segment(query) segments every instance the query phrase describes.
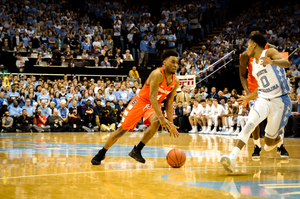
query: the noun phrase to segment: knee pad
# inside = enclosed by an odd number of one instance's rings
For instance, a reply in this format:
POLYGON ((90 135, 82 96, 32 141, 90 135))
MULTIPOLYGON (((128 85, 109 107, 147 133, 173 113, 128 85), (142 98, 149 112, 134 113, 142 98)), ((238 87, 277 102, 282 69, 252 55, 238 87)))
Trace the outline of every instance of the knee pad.
POLYGON ((244 126, 242 130, 238 136, 238 139, 242 140, 242 141, 246 144, 249 138, 251 133, 252 133, 256 126, 251 122, 247 122, 245 126, 244 126))

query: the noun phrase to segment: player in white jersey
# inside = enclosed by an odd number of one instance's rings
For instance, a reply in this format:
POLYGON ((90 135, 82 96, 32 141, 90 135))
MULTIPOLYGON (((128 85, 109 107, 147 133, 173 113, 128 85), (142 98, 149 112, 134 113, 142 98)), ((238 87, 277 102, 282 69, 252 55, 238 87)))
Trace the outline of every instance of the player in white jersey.
POLYGON ((220 133, 221 134, 225 135, 229 134, 233 132, 233 127, 235 123, 233 116, 236 111, 237 107, 233 105, 232 100, 228 99, 227 102, 227 107, 225 111, 225 114, 222 115, 223 119, 223 122, 225 125, 220 133))
POLYGON ((209 131, 205 133, 209 133, 213 134, 217 133, 218 121, 218 116, 220 116, 220 115, 225 113, 225 108, 224 110, 223 106, 219 105, 217 100, 216 99, 212 99, 213 103, 212 110, 209 116, 207 116, 208 122, 208 127, 210 130, 213 123, 214 125, 214 126, 213 130, 209 132, 209 131))
MULTIPOLYGON (((212 107, 213 109, 212 104, 212 99, 207 99, 206 104, 206 108, 204 116, 202 119, 203 119, 203 123, 204 121, 207 125, 208 121, 209 118, 207 118, 211 115, 212 107)), ((211 128, 207 127, 205 131, 201 131, 201 133, 207 133, 211 131, 211 128)))
POLYGON ((201 126, 202 130, 198 133, 202 133, 206 131, 207 126, 206 115, 205 117, 206 111, 206 101, 207 100, 203 99, 199 101, 201 102, 200 103, 202 107, 199 115, 198 122, 201 126))
POLYGON ((249 100, 257 98, 251 110, 250 109, 248 120, 238 137, 238 139, 232 152, 228 155, 223 155, 220 161, 226 171, 233 172, 236 160, 239 153, 243 146, 247 143, 251 133, 261 121, 268 117, 268 122, 265 131, 265 139, 264 151, 270 151, 280 144, 283 145, 283 136, 284 126, 287 124, 288 118, 291 114, 291 101, 288 95, 290 91, 284 68, 290 67, 289 61, 275 49, 271 49, 263 50, 267 42, 264 36, 259 34, 255 34, 249 38, 247 52, 250 57, 254 57, 252 74, 257 80, 259 87, 252 93, 245 97, 241 97, 240 102, 241 100, 245 106, 249 100))
POLYGON ((191 112, 189 117, 189 121, 192 127, 192 130, 188 132, 190 133, 198 133, 198 129, 197 128, 199 115, 202 108, 202 106, 197 102, 199 101, 195 100, 193 106, 193 108, 191 112))

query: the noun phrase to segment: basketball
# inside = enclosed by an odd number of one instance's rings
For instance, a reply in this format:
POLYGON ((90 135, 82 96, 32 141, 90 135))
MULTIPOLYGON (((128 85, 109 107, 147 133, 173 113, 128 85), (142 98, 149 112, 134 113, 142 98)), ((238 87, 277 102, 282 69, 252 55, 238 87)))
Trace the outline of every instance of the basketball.
POLYGON ((184 152, 182 150, 178 149, 172 149, 167 155, 167 161, 170 166, 174 168, 179 168, 183 166, 185 164, 186 160, 186 156, 184 152))

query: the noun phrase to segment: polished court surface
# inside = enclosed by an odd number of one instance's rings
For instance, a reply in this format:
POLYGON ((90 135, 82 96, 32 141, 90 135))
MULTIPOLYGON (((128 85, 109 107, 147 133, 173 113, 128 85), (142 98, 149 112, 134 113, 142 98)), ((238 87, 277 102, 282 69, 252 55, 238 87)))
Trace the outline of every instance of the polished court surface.
POLYGON ((275 150, 268 152, 262 151, 260 161, 252 161, 251 156, 253 149, 253 142, 250 138, 248 145, 241 152, 237 162, 235 173, 229 175, 218 162, 221 155, 230 153, 233 147, 235 137, 229 136, 181 134, 180 138, 170 138, 168 133, 158 133, 147 145, 142 152, 147 164, 140 164, 128 156, 133 146, 138 143, 143 133, 128 133, 117 142, 107 153, 105 161, 99 166, 91 165, 90 160, 104 144, 110 133, 96 133, 92 134, 82 133, 47 133, 43 134, 0 134, 0 199, 72 199, 79 198, 86 199, 95 198, 108 199, 112 198, 129 199, 136 199, 141 198, 145 199, 210 198, 287 198, 296 199, 300 198, 300 139, 286 139, 284 143, 291 156, 288 160, 282 160, 275 150), (186 164, 181 168, 175 169, 168 166, 165 155, 173 148, 180 148, 186 153, 187 159, 186 164))

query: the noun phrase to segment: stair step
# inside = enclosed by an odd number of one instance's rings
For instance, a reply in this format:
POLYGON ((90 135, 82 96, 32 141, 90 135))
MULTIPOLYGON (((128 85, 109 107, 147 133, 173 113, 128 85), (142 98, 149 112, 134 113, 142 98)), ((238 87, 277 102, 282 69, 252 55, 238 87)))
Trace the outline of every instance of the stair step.
POLYGON ((218 36, 220 34, 218 33, 216 34, 209 34, 206 36, 211 37, 218 36))
POLYGON ((203 47, 201 46, 192 46, 192 49, 201 49, 203 47))

